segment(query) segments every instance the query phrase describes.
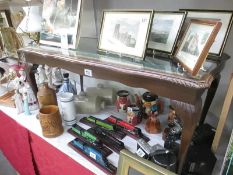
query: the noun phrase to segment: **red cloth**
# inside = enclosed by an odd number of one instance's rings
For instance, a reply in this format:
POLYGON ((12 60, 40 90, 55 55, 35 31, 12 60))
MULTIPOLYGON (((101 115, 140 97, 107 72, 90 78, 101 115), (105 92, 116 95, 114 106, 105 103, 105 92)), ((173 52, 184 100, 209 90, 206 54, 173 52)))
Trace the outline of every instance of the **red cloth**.
MULTIPOLYGON (((94 175, 94 173, 87 169, 82 166, 56 148, 51 145, 36 135, 30 132, 31 140, 31 144, 34 157, 36 164, 37 167, 40 175, 94 175)), ((66 144, 68 143, 63 143, 66 144)))
POLYGON ((28 130, 21 126, 16 122, 1 111, 0 112, 0 148, 12 165, 20 174, 21 175, 35 175, 35 172, 34 167, 32 161, 32 156, 30 148, 29 135, 29 134, 28 130))

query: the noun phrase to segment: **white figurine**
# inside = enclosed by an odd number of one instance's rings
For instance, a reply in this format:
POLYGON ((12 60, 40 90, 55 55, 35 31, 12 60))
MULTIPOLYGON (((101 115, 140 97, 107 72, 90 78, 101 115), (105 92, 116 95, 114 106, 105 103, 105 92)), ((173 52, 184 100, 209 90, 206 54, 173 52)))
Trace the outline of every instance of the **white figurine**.
POLYGON ((26 94, 25 93, 27 94, 27 98, 30 111, 35 110, 36 110, 40 107, 38 107, 38 103, 33 91, 31 87, 27 81, 24 85, 22 94, 26 94))
POLYGON ((57 67, 53 67, 55 68, 52 68, 52 84, 56 86, 58 86, 62 84, 63 78, 61 71, 61 69, 57 67))
POLYGON ((45 65, 45 72, 48 82, 48 86, 51 88, 53 88, 52 81, 52 69, 47 65, 45 65))
POLYGON ((26 78, 27 78, 25 70, 22 68, 19 70, 19 78, 22 83, 26 82, 26 78))
POLYGON ((23 102, 24 114, 27 115, 31 115, 29 107, 29 104, 27 92, 24 92, 23 95, 23 102))
POLYGON ((39 76, 38 77, 38 82, 39 86, 43 84, 45 82, 47 82, 47 80, 46 76, 45 71, 42 65, 39 65, 37 69, 37 72, 39 76))
POLYGON ((24 112, 23 101, 21 94, 20 94, 18 89, 16 89, 15 92, 14 96, 11 98, 14 100, 15 104, 18 114, 22 114, 20 113, 24 112))

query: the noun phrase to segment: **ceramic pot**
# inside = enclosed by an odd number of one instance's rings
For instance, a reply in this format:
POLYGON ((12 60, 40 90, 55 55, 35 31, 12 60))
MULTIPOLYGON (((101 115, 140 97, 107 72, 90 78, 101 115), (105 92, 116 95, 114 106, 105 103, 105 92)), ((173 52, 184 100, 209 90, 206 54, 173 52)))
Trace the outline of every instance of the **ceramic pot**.
POLYGON ((56 137, 62 134, 64 130, 62 124, 62 122, 58 106, 54 105, 49 105, 47 106, 43 106, 39 111, 39 118, 42 129, 42 133, 44 137, 49 137, 47 138, 56 137))
POLYGON ((37 95, 38 100, 40 108, 47 105, 57 105, 57 101, 55 91, 53 89, 49 88, 48 83, 45 83, 40 87, 39 88, 37 95))
POLYGON ((130 106, 131 102, 130 104, 129 93, 129 92, 125 90, 121 90, 117 92, 116 108, 118 112, 125 112, 127 111, 127 107, 130 106))
POLYGON ((62 117, 64 121, 66 124, 66 125, 70 126, 76 123, 77 122, 76 115, 76 111, 74 101, 74 97, 73 93, 63 92, 64 93, 59 93, 58 98, 60 102, 61 111, 62 113, 62 117))

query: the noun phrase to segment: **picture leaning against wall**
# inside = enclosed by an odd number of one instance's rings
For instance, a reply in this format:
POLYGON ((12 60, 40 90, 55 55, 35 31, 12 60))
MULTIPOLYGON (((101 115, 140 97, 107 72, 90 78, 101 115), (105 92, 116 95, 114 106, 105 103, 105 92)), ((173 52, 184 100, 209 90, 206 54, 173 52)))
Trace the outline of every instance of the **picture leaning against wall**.
POLYGON ((42 16, 42 29, 40 35, 40 43, 43 44, 60 47, 65 47, 74 49, 77 47, 79 40, 80 23, 81 13, 82 0, 44 0, 42 16))
POLYGON ((152 11, 104 11, 102 21, 101 31, 100 36, 98 48, 100 50, 108 51, 114 53, 119 53, 125 56, 134 57, 138 58, 143 59, 145 54, 145 50, 147 45, 148 38, 152 15, 152 11))

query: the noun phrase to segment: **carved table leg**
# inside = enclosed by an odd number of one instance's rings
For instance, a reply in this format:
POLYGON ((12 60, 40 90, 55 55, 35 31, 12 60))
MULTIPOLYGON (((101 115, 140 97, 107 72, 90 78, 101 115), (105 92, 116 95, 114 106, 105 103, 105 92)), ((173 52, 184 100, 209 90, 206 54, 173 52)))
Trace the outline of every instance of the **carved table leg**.
POLYGON ((213 99, 215 95, 216 91, 218 87, 221 76, 219 73, 215 78, 211 84, 210 88, 208 90, 206 98, 204 104, 202 112, 201 117, 199 124, 203 124, 205 120, 206 116, 208 112, 213 99))
POLYGON ((177 115, 181 118, 183 124, 183 128, 181 138, 181 142, 179 150, 178 161, 178 173, 181 174, 183 166, 185 161, 186 155, 187 152, 192 139, 193 134, 199 121, 201 113, 202 102, 201 97, 196 101, 195 105, 190 104, 173 100, 172 99, 171 104, 176 111, 177 115))

